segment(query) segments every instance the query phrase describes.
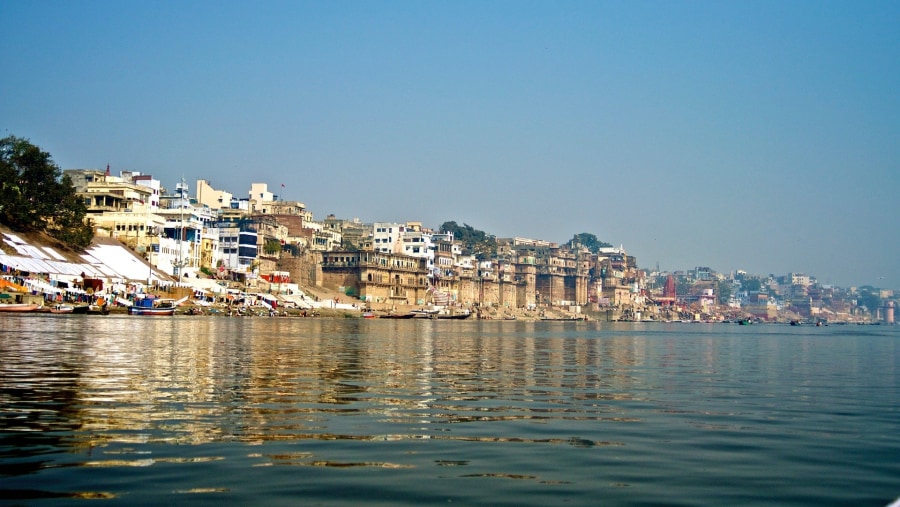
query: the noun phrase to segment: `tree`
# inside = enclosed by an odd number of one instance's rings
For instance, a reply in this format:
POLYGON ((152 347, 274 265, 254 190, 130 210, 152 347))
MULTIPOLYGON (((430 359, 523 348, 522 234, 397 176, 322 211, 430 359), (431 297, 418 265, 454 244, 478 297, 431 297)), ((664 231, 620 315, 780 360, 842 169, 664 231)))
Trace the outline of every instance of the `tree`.
POLYGON ((473 255, 479 260, 489 259, 495 255, 497 251, 497 242, 495 237, 473 227, 467 224, 460 226, 454 221, 448 221, 441 224, 440 231, 453 234, 454 239, 460 241, 465 248, 466 255, 473 255))
POLYGON ((863 306, 867 308, 869 312, 874 312, 883 305, 882 299, 880 296, 879 290, 871 286, 866 285, 859 288, 859 293, 857 297, 857 303, 859 306, 863 306))
POLYGON ((728 301, 732 293, 732 285, 729 281, 723 280, 719 280, 717 283, 717 298, 719 304, 726 304, 728 301))
POLYGON ((593 253, 597 253, 600 248, 605 248, 612 247, 613 245, 599 240, 596 235, 584 232, 583 233, 575 234, 572 239, 567 242, 567 247, 572 248, 579 245, 588 248, 593 253))
POLYGON ((281 244, 279 240, 271 239, 267 239, 264 245, 264 253, 271 256, 277 254, 281 249, 281 244))
POLYGON ((759 292, 762 286, 762 284, 759 278, 744 278, 741 282, 741 286, 742 290, 749 292, 759 292))
POLYGON ((676 295, 686 295, 690 293, 693 287, 693 283, 687 279, 680 276, 676 281, 676 295))
POLYGON ((30 232, 39 231, 44 232, 70 246, 77 248, 87 248, 93 237, 93 225, 85 221, 86 211, 85 204, 77 195, 71 181, 52 160, 51 156, 25 139, 10 136, 0 140, 0 223, 17 231, 30 232))

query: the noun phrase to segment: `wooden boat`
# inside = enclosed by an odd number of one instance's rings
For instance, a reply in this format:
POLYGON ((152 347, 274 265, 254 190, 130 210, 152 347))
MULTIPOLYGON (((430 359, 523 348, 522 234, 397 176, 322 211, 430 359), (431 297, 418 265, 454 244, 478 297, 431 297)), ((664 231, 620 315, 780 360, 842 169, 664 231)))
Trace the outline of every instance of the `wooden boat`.
POLYGON ((409 319, 413 318, 417 315, 416 314, 409 312, 411 313, 401 314, 393 314, 393 313, 380 316, 380 318, 389 319, 409 319))
POLYGON ((415 318, 434 318, 440 310, 438 309, 430 309, 423 308, 419 309, 411 310, 410 314, 415 318))
POLYGON ((31 303, 13 303, 9 304, 0 304, 0 312, 34 312, 41 308, 41 306, 37 304, 31 303))
POLYGON ((83 313, 93 315, 109 315, 109 310, 107 304, 99 305, 93 305, 85 305, 85 310, 81 310, 82 307, 77 307, 73 313, 83 313))
POLYGON ((464 313, 442 314, 438 313, 433 317, 440 320, 459 320, 466 319, 470 317, 471 313, 464 313))
POLYGON ((409 313, 416 318, 425 318, 445 320, 458 320, 465 319, 471 316, 472 312, 467 309, 462 310, 443 308, 436 308, 424 309, 419 309, 413 310, 409 313))
POLYGON ((174 315, 176 308, 175 300, 170 299, 161 299, 145 298, 135 301, 134 305, 128 308, 129 315, 156 316, 170 316, 174 315))
POLYGON ((446 309, 434 314, 433 318, 444 320, 460 320, 469 318, 473 314, 468 310, 448 310, 446 309))

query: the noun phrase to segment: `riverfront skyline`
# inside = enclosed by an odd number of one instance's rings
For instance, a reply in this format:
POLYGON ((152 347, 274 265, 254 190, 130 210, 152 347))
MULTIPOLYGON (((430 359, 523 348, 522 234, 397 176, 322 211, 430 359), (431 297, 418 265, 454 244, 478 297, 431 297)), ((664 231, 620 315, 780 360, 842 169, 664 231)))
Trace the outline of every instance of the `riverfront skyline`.
POLYGON ((283 199, 303 201, 319 220, 328 214, 371 221, 420 221, 433 228, 450 219, 502 237, 521 236, 560 242, 587 231, 636 255, 640 266, 674 270, 706 266, 722 272, 739 269, 757 274, 807 272, 825 283, 900 288, 899 250, 900 116, 900 3, 894 2, 387 2, 29 2, 14 0, 0 4, 6 24, 0 35, 6 70, 0 84, 0 134, 23 136, 50 153, 62 168, 106 168, 150 173, 170 190, 183 175, 193 189, 196 178, 244 198, 252 182, 264 182, 283 199))

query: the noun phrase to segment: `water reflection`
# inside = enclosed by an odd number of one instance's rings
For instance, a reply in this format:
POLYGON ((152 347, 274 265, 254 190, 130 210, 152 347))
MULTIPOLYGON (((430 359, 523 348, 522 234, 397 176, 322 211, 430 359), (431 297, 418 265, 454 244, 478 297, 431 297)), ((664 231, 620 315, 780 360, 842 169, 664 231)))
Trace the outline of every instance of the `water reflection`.
MULTIPOLYGON (((3 452, 19 458, 61 448, 95 448, 116 444, 195 444, 227 440, 255 442, 289 439, 378 439, 388 428, 392 438, 445 438, 446 424, 555 420, 627 421, 612 401, 638 399, 628 369, 641 362, 645 352, 638 342, 567 338, 536 330, 534 323, 517 323, 513 326, 396 321, 376 324, 359 320, 320 320, 195 318, 139 319, 112 316, 102 319, 12 318, 11 333, 4 340, 0 375, 3 379, 3 452), (379 429, 376 436, 365 428, 379 429)), ((513 440, 501 430, 479 424, 478 434, 452 437, 496 441, 513 440)), ((516 438, 520 441, 571 443, 564 439, 516 438)))
MULTIPOLYGON (((809 466, 809 457, 828 452, 859 453, 858 443, 895 424, 899 355, 896 340, 875 344, 809 329, 782 336, 774 326, 753 332, 711 326, 663 327, 577 323, 400 321, 179 317, 175 318, 12 316, 3 320, 6 332, 0 339, 0 476, 24 480, 30 476, 98 470, 128 474, 171 466, 204 470, 240 459, 230 480, 255 469, 361 470, 409 473, 402 487, 415 490, 420 482, 458 469, 455 479, 482 479, 592 490, 598 470, 605 472, 605 485, 617 489, 647 481, 648 469, 654 467, 660 489, 670 488, 701 472, 712 477, 749 460, 781 459, 795 467, 809 466), (819 450, 796 442, 832 442, 819 450), (428 444, 429 455, 417 454, 428 444)), ((58 492, 36 488, 0 489, 3 498, 114 498, 116 491, 88 490, 75 480, 58 492)), ((236 495, 232 489, 170 472, 175 494, 236 495)), ((884 436, 880 448, 896 449, 895 437, 884 436)))

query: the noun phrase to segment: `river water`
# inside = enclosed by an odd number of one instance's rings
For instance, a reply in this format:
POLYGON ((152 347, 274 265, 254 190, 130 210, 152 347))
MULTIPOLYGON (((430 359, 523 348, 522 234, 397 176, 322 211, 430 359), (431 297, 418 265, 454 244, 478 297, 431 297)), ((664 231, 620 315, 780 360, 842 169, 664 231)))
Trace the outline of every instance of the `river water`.
POLYGON ((887 505, 900 495, 900 328, 883 326, 800 327, 761 325, 265 318, 2 315, 0 343, 0 505, 83 505, 86 497, 107 505, 420 505, 887 505))

